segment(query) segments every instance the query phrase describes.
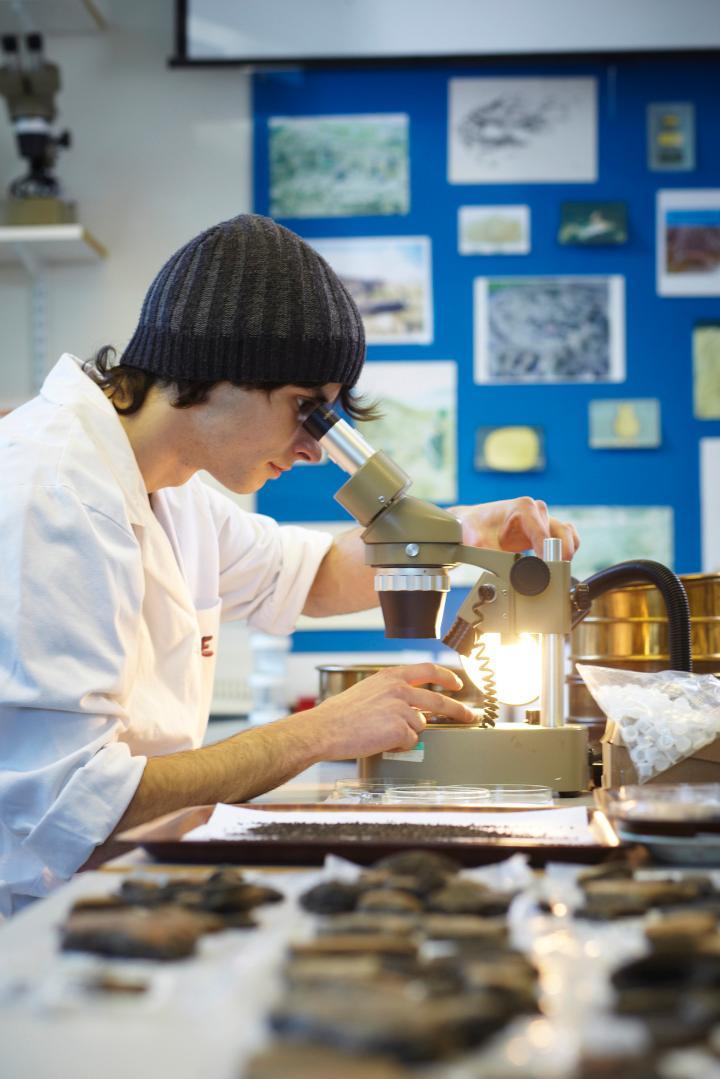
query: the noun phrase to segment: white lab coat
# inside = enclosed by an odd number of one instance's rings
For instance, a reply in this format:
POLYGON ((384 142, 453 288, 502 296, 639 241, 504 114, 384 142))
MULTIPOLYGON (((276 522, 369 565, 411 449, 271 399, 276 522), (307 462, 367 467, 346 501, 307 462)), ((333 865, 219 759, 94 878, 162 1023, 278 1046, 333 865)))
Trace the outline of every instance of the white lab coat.
POLYGON ((194 478, 181 487, 163 489, 148 499, 134 454, 111 403, 69 354, 61 357, 38 396, 0 422, 0 910, 5 913, 70 877, 115 827, 137 788, 148 756, 195 748, 202 743, 211 699, 215 645, 220 620, 243 619, 267 633, 286 634, 292 630, 332 537, 240 510, 231 500, 194 478))

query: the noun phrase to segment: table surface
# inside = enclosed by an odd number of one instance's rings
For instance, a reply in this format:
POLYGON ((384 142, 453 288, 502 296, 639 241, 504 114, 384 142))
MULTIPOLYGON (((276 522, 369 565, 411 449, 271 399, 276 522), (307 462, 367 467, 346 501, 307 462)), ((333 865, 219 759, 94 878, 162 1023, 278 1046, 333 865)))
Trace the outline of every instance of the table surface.
MULTIPOLYGON (((263 1041, 263 1018, 276 987, 273 979, 298 912, 294 902, 258 911, 264 933, 229 931, 202 939, 197 957, 164 966, 134 961, 113 961, 113 969, 152 974, 152 990, 147 999, 91 1000, 77 992, 78 979, 89 971, 108 968, 107 962, 91 957, 58 953, 57 928, 74 902, 82 897, 115 891, 121 878, 132 873, 185 875, 210 871, 205 867, 157 865, 138 849, 106 863, 99 871, 81 873, 46 899, 33 904, 0 926, 0 1073, 4 1079, 160 1079, 170 1075, 174 1079, 241 1079, 241 1062, 263 1041)), ((323 801, 332 791, 336 780, 356 777, 354 763, 319 764, 256 801, 295 803, 323 801)), ((319 870, 281 868, 250 871, 292 895, 298 895, 319 870)), ((561 801, 562 806, 590 802, 588 798, 561 801)))

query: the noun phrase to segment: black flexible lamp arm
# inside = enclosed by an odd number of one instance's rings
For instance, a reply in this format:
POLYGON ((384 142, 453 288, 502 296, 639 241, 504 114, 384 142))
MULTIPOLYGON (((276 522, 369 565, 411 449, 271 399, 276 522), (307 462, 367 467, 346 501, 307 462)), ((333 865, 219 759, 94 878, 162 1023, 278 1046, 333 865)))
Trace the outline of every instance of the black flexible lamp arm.
POLYGON ((573 627, 586 617, 594 600, 608 591, 633 584, 649 583, 655 586, 662 596, 666 609, 669 627, 669 670, 692 672, 691 632, 690 612, 686 591, 679 577, 661 563, 649 560, 630 560, 599 571, 583 582, 576 584, 571 593, 573 609, 573 627))

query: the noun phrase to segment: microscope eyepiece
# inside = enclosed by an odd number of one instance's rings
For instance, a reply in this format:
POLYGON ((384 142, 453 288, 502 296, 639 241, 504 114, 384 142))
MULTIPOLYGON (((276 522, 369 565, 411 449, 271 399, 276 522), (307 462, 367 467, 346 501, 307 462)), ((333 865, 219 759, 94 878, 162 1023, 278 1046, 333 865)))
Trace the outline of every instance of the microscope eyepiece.
POLYGON ((332 409, 319 402, 304 422, 303 426, 314 439, 320 441, 336 423, 340 420, 340 416, 332 409))
POLYGON ((368 461, 375 452, 360 433, 331 408, 320 402, 303 422, 303 427, 316 441, 321 442, 331 459, 348 473, 352 475, 368 461))

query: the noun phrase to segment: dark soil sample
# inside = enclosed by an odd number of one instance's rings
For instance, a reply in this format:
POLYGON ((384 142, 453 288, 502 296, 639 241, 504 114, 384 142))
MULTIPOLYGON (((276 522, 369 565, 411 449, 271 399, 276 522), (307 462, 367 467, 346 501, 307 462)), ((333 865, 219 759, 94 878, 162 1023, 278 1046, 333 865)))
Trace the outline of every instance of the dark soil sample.
POLYGON ((197 941, 210 927, 211 916, 202 916, 177 908, 165 908, 150 911, 136 908, 112 911, 89 911, 71 914, 61 930, 61 946, 63 951, 81 951, 112 957, 170 960, 185 958, 194 953, 197 941))
MULTIPOLYGON (((403 822, 378 824, 369 821, 342 823, 311 823, 274 822, 253 824, 243 835, 243 841, 267 843, 304 844, 386 844, 430 844, 474 840, 488 843, 502 839, 521 844, 525 841, 535 844, 545 838, 533 830, 526 833, 511 825, 453 824, 422 825, 403 822)), ((588 843, 572 840, 568 837, 562 840, 562 846, 586 847, 588 843)), ((413 874, 410 869, 387 866, 395 872, 413 874)), ((548 843, 558 842, 548 835, 548 843)))
POLYGON ((337 880, 329 880, 320 882, 301 895, 299 899, 300 905, 306 910, 312 913, 323 914, 333 914, 354 911, 360 896, 364 890, 360 883, 337 880))
POLYGON ((440 889, 432 892, 426 899, 426 908, 434 912, 452 914, 470 914, 492 916, 506 914, 513 895, 489 891, 487 887, 474 881, 457 878, 451 880, 440 889))

